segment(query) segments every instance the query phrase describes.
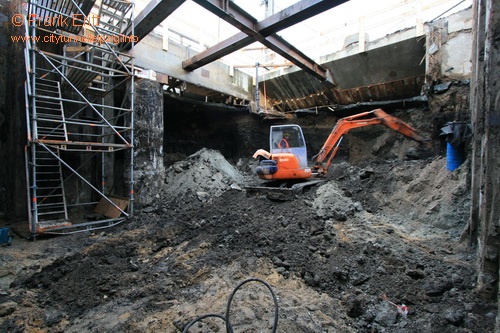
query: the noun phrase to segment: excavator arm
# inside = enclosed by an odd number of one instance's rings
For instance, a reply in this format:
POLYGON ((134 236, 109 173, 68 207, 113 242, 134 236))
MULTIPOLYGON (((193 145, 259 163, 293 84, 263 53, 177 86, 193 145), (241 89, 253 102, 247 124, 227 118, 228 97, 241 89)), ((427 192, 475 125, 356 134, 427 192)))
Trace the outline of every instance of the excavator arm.
POLYGON ((419 135, 416 130, 406 123, 399 119, 386 113, 381 109, 374 110, 343 118, 338 121, 318 154, 313 157, 315 164, 313 168, 313 172, 321 176, 327 173, 333 159, 337 152, 343 136, 351 129, 380 124, 390 128, 402 134, 410 139, 414 140, 430 148, 431 144, 430 140, 419 135))

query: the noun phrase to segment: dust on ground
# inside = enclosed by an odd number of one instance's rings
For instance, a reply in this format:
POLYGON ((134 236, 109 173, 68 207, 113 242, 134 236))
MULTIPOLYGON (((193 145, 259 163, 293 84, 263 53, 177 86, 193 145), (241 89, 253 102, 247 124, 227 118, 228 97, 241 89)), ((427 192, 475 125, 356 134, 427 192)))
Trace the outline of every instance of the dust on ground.
MULTIPOLYGON (((214 314, 229 320, 235 332, 267 332, 273 329, 275 312, 279 312, 277 332, 493 332, 496 310, 495 300, 487 299, 475 283, 475 250, 469 247, 464 233, 469 216, 468 162, 452 173, 446 170, 444 158, 433 158, 422 160, 385 160, 357 166, 342 162, 334 165, 325 183, 306 189, 293 200, 271 200, 264 194, 248 195, 244 186, 261 184, 253 175, 246 172, 252 167, 243 161, 234 167, 216 151, 205 149, 176 164, 167 169, 167 183, 155 202, 125 224, 101 232, 40 239, 32 243, 17 236, 12 246, 2 248, 0 286, 0 332, 181 332, 188 323, 205 314, 214 314), (269 289, 255 281, 245 284, 232 295, 238 285, 251 277, 269 283, 276 296, 277 308, 269 289)), ((188 332, 226 332, 222 318, 206 318, 194 324, 188 332)))

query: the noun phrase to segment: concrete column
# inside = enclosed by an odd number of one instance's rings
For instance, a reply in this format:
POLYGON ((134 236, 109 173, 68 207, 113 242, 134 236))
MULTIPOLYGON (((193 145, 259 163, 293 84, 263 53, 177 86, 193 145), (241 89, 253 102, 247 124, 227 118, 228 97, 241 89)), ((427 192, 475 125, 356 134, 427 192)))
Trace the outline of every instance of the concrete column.
POLYGON ((161 86, 158 82, 143 79, 135 82, 135 102, 134 137, 135 155, 134 159, 135 199, 135 203, 139 205, 146 205, 152 202, 158 194, 164 185, 165 173, 163 158, 164 153, 163 149, 164 127, 164 109, 163 96, 161 86))
POLYGON ((274 14, 275 12, 275 1, 273 0, 269 0, 265 1, 265 16, 266 18, 274 14))
POLYGON ((422 9, 422 3, 419 1, 415 4, 416 8, 416 36, 422 36, 424 33, 424 25, 422 9))
POLYGON ((359 53, 365 52, 366 51, 366 47, 365 22, 365 18, 364 16, 359 18, 359 41, 358 45, 359 49, 359 53))
POLYGON ((165 19, 165 21, 161 24, 163 24, 163 28, 162 43, 162 48, 163 50, 168 52, 169 46, 169 29, 165 19))
MULTIPOLYGON (((473 142, 471 193, 472 197, 471 212, 471 241, 476 242, 478 247, 478 287, 484 291, 483 295, 493 300, 498 298, 500 261, 499 257, 500 239, 500 179, 498 172, 500 165, 500 153, 497 149, 500 145, 500 92, 497 88, 500 84, 500 44, 495 36, 500 36, 500 3, 495 0, 479 0, 474 2, 474 16, 473 69, 471 79, 471 103, 473 130, 474 137, 473 142)), ((500 327, 500 318, 497 314, 497 332, 500 327)))

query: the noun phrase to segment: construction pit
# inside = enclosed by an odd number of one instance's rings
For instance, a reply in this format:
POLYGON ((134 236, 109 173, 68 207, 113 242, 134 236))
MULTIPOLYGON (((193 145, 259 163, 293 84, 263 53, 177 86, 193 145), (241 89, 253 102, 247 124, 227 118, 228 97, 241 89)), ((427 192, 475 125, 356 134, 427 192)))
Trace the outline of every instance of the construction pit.
POLYGON ((378 2, 374 11, 360 1, 279 1, 287 5, 268 16, 278 1, 251 1, 265 5, 266 18, 253 18, 255 11, 237 7, 250 1, 145 1, 145 8, 130 1, 0 1, 0 69, 0 161, 0 332, 50 333, 55 332, 420 332, 496 332, 500 326, 498 307, 499 275, 499 144, 500 109, 498 89, 500 1, 433 1, 447 6, 431 14, 423 1, 378 2), (254 151, 270 147, 269 126, 298 124, 303 129, 310 164, 339 118, 378 108, 403 120, 433 141, 430 151, 419 151, 416 143, 379 125, 349 131, 323 181, 283 196, 260 190, 266 183, 257 177, 254 151), (472 132, 463 145, 464 159, 449 169, 446 137, 441 130, 450 122, 469 124, 472 132), (81 24, 50 26, 45 19, 26 26, 22 15, 36 12, 47 18, 74 15, 73 5, 86 14, 99 13, 99 24, 83 28, 81 24), (88 42, 38 43, 39 37, 122 36, 141 39, 117 44, 88 42), (316 16, 320 10, 328 17, 313 18, 319 29, 312 34, 298 26, 307 37, 307 45, 276 34, 316 16), (226 62, 226 56, 240 48, 247 55, 246 41, 263 44, 245 61, 226 62), (115 198, 120 201, 111 215, 108 209, 115 198), (347 25, 342 22, 352 14, 359 17, 347 25), (312 52, 313 43, 327 50, 312 52), (183 31, 184 23, 199 25, 183 31), (392 26, 386 32, 378 22, 392 26), (212 24, 207 14, 219 17, 212 24))
MULTIPOLYGON (((405 157, 415 143, 382 129, 355 132, 349 139, 349 157, 336 160, 322 183, 307 188, 290 200, 277 200, 263 193, 250 193, 244 188, 263 184, 254 173, 256 162, 249 156, 229 161, 219 150, 203 148, 170 164, 166 169, 164 184, 150 203, 137 207, 135 215, 124 223, 108 229, 57 237, 42 236, 33 241, 13 226, 14 238, 11 246, 2 247, 0 285, 0 332, 229 332, 246 332, 493 332, 497 307, 490 290, 477 286, 476 251, 468 236, 470 209, 470 159, 455 170, 448 170, 446 158, 438 148, 429 156, 417 159, 405 157), (367 149, 377 156, 367 157, 367 149)), ((413 110, 410 120, 420 119, 419 127, 432 129, 432 117, 422 117, 422 110, 413 110)))

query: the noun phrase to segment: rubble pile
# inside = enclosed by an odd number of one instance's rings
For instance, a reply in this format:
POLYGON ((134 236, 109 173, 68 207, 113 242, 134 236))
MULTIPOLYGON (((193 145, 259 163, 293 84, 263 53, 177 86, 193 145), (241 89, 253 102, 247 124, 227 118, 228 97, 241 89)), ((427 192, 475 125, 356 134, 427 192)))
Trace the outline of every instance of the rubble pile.
POLYGON ((219 151, 204 148, 184 160, 175 163, 166 170, 165 186, 162 192, 162 197, 185 196, 197 197, 200 201, 208 201, 213 197, 217 197, 229 189, 242 189, 244 182, 244 178, 237 169, 228 162, 219 151))

